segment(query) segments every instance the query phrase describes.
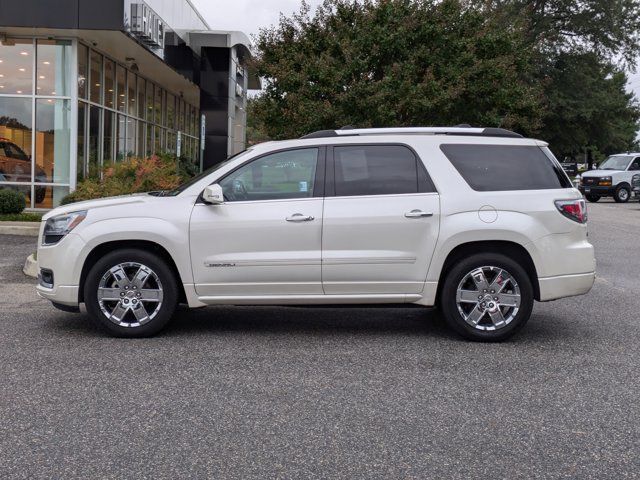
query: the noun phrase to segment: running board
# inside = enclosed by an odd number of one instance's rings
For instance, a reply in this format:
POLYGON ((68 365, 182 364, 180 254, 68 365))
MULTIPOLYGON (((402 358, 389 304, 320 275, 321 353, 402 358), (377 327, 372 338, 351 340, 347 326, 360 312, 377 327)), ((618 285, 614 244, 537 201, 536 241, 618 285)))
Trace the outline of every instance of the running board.
POLYGON ((418 294, 360 294, 356 295, 276 295, 254 296, 216 296, 198 297, 199 302, 209 305, 309 305, 332 304, 371 304, 402 303, 412 303, 417 302, 422 299, 422 295, 418 294))

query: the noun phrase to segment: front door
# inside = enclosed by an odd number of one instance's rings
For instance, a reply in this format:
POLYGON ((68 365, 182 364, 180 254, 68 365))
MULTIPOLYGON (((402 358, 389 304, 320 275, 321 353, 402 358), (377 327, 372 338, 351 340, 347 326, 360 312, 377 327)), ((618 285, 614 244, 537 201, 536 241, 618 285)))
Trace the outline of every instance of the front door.
POLYGON ((428 269, 438 236, 440 210, 439 197, 421 162, 408 147, 401 145, 356 145, 352 146, 336 146, 330 151, 327 172, 327 196, 325 200, 323 227, 323 286, 326 294, 416 294, 422 292, 428 269))
POLYGON ((193 210, 190 226, 191 257, 196 291, 200 297, 322 294, 321 273, 321 244, 324 168, 324 148, 305 148, 278 152, 252 160, 219 181, 225 195, 225 203, 218 205, 197 204, 193 210))

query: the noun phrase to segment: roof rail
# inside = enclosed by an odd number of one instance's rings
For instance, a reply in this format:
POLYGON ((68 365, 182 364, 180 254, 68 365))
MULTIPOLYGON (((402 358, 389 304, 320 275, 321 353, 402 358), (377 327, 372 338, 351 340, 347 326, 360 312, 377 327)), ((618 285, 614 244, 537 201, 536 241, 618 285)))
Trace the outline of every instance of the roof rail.
POLYGON ((311 133, 302 137, 302 139, 323 138, 351 136, 374 135, 409 134, 451 135, 519 138, 523 138, 523 136, 512 131, 500 128, 488 127, 472 127, 465 125, 461 125, 454 127, 404 127, 382 128, 367 128, 361 129, 349 127, 338 130, 323 130, 311 133))

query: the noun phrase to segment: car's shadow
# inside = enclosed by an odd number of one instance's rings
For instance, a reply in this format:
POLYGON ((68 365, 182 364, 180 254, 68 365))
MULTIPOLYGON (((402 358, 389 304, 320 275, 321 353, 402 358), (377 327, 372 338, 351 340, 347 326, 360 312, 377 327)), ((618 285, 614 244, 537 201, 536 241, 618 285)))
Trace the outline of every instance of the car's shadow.
MULTIPOLYGON (((191 310, 185 307, 179 307, 172 321, 158 336, 158 338, 174 338, 223 334, 240 334, 255 335, 278 334, 285 336, 307 335, 316 337, 369 336, 398 336, 410 338, 421 337, 459 342, 464 340, 449 329, 437 309, 406 306, 360 306, 286 306, 218 306, 191 310)), ((537 342, 560 336, 565 338, 584 335, 580 333, 562 329, 555 320, 534 315, 526 327, 507 343, 537 342)), ((94 325, 84 310, 82 314, 61 314, 47 325, 58 332, 91 337, 108 337, 107 333, 94 325)))

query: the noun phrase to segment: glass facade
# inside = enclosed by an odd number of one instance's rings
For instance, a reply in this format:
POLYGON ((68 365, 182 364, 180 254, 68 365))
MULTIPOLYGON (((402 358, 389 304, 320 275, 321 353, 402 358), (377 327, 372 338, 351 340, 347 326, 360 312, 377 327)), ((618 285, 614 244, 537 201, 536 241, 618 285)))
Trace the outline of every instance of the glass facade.
POLYGON ((70 182, 71 118, 71 88, 72 42, 68 40, 9 38, 0 45, 0 188, 9 188, 24 192, 28 208, 51 208, 59 204, 61 198, 69 192, 70 182))
POLYGON ((84 86, 85 80, 80 74, 78 80, 78 96, 79 102, 78 133, 88 131, 87 135, 78 136, 78 159, 77 180, 98 175, 102 167, 108 163, 132 157, 139 157, 166 152, 177 154, 177 138, 180 131, 181 147, 180 155, 198 166, 200 153, 199 136, 199 109, 187 103, 172 92, 168 92, 159 85, 99 52, 80 43, 78 50, 78 72, 88 71, 90 89, 84 86))

